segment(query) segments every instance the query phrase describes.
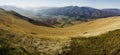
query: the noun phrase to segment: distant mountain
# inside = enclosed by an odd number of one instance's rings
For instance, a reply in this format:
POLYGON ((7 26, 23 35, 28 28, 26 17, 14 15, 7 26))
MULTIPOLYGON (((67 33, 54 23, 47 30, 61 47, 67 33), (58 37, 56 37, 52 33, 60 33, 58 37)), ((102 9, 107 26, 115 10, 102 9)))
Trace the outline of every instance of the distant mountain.
POLYGON ((15 20, 11 18, 14 17, 18 19, 26 21, 35 25, 42 26, 51 27, 53 27, 49 25, 39 21, 35 20, 34 20, 31 18, 26 17, 19 14, 13 11, 7 11, 1 8, 0 9, 0 15, 1 13, 0 17, 1 19, 5 19, 1 17, 6 17, 6 19, 11 19, 8 21, 13 20, 15 20), (4 16, 5 15, 7 16, 4 16))
POLYGON ((12 11, 11 10, 16 12, 24 16, 32 18, 35 17, 37 17, 37 14, 34 12, 30 10, 25 9, 18 7, 7 5, 2 6, 0 7, 8 11, 12 11))
POLYGON ((119 16, 120 14, 120 9, 104 9, 101 11, 108 12, 108 15, 113 16, 119 16))
MULTIPOLYGON (((64 35, 65 37, 76 36, 82 35, 85 36, 96 35, 107 32, 108 31, 118 29, 120 28, 120 17, 112 17, 103 19, 99 19, 92 21, 87 22, 85 23, 86 22, 76 25, 66 28, 50 28, 50 26, 44 23, 35 21, 35 20, 30 19, 26 17, 22 16, 19 14, 15 12, 11 11, 6 11, 2 9, 0 9, 0 30, 1 28, 5 29, 5 28, 9 30, 9 29, 17 31, 23 31, 22 33, 26 32, 27 33, 31 33, 32 31, 32 34, 37 33, 37 36, 41 36, 44 37, 45 35, 45 38, 49 36, 51 37, 49 38, 55 37, 55 38, 59 37, 62 38, 64 37, 60 37, 64 35), (47 27, 44 27, 45 26, 47 27)), ((64 25, 63 23, 62 25, 64 25)))
POLYGON ((7 6, 1 6, 3 9, 8 10, 12 10, 22 15, 23 16, 25 16, 37 21, 37 23, 38 25, 40 21, 41 22, 47 24, 51 26, 58 27, 62 27, 67 26, 65 27, 69 26, 83 22, 89 21, 90 20, 94 20, 99 18, 103 18, 115 16, 120 16, 120 9, 99 9, 88 7, 81 7, 75 6, 59 7, 33 7, 23 8, 25 9, 13 6, 9 6, 5 5, 7 6))
POLYGON ((38 18, 45 15, 52 16, 57 16, 62 15, 70 17, 75 17, 77 19, 89 19, 87 20, 91 19, 102 18, 114 16, 119 16, 120 14, 120 9, 102 9, 102 10, 89 7, 82 7, 74 6, 60 7, 37 7, 25 8, 25 9, 13 6, 12 6, 4 5, 6 6, 0 6, 4 9, 7 10, 12 10, 22 15, 33 18, 38 18))
POLYGON ((54 15, 52 16, 56 15, 54 16, 63 15, 71 17, 75 17, 81 19, 79 18, 90 19, 95 19, 93 18, 97 19, 95 18, 101 18, 113 16, 119 16, 120 14, 120 12, 117 11, 120 11, 119 9, 104 9, 102 10, 89 7, 83 7, 73 6, 70 6, 66 7, 54 8, 48 9, 40 10, 39 9, 38 14, 50 15, 54 15))
POLYGON ((120 9, 102 9, 103 11, 114 12, 120 12, 120 9))

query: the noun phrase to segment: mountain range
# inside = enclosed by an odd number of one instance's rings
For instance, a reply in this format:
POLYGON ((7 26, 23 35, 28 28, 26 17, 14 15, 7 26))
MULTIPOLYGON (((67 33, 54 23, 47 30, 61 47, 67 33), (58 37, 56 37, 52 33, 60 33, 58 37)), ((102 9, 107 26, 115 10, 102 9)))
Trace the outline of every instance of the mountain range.
POLYGON ((47 7, 33 8, 25 8, 25 9, 13 6, 9 6, 5 5, 6 6, 2 6, 0 7, 6 10, 12 10, 23 15, 28 17, 33 16, 42 16, 42 15, 57 16, 62 15, 70 17, 74 17, 80 19, 84 18, 85 19, 91 19, 102 18, 114 16, 119 16, 120 14, 120 9, 111 9, 113 8, 109 9, 99 9, 88 7, 84 7, 74 6, 60 7, 47 7), (33 13, 32 14, 32 15, 29 14, 33 13))
POLYGON ((91 19, 102 18, 114 16, 119 16, 120 14, 120 9, 97 9, 89 7, 84 7, 72 6, 69 6, 65 7, 53 8, 41 10, 38 11, 38 14, 53 15, 53 16, 56 15, 54 16, 62 15, 71 17, 75 17, 79 19, 83 18, 86 19, 91 19))
POLYGON ((19 7, 4 5, 6 6, 2 6, 0 7, 8 11, 12 11, 11 10, 20 14, 20 15, 28 17, 38 24, 42 22, 43 23, 47 25, 48 27, 48 25, 52 27, 66 27, 81 23, 81 22, 85 22, 90 20, 94 20, 99 18, 103 18, 116 16, 120 16, 120 9, 99 9, 88 7, 81 7, 75 6, 59 7, 38 7, 34 8, 36 7, 31 8, 33 7, 29 8, 19 8, 19 7))
MULTIPOLYGON (((95 34, 93 35, 95 35, 106 32, 106 31, 113 30, 119 28, 120 23, 119 22, 120 18, 119 20, 119 17, 111 17, 102 19, 98 19, 93 21, 85 22, 78 24, 68 27, 64 28, 52 28, 48 25, 45 24, 41 22, 36 22, 36 21, 29 18, 23 16, 17 13, 12 11, 8 11, 1 9, 0 10, 0 21, 1 27, 0 25, 1 29, 3 27, 7 29, 9 29, 14 31, 14 30, 22 32, 29 33, 33 32, 34 33, 38 33, 37 36, 47 36, 45 37, 49 36, 50 38, 50 36, 55 38, 55 37, 57 38, 59 36, 68 36, 66 37, 71 36, 83 35, 87 36, 95 34), (87 32, 87 34, 85 34, 83 33, 87 32), (63 35, 60 34, 65 34, 63 35)), ((59 38, 63 38, 65 37, 61 37, 59 38)))
MULTIPOLYGON (((37 20, 33 20, 35 19, 31 17, 27 17, 22 15, 16 11, 12 10, 5 10, 1 8, 0 9, 0 55, 119 55, 120 50, 119 46, 120 32, 120 16, 109 17, 109 16, 106 18, 96 18, 93 20, 85 22, 82 22, 78 24, 63 28, 52 28, 50 24, 49 26, 50 19, 47 20, 48 23, 37 20), (107 34, 102 34, 105 33, 107 34)), ((67 25, 72 23, 73 25, 73 21, 68 20, 72 18, 68 17, 67 18, 67 19, 59 20, 59 24, 61 22, 63 22, 62 26, 66 24, 68 24, 67 25), (67 23, 64 23, 65 22, 67 23)), ((56 18, 52 14, 51 16, 50 17, 52 21, 53 24, 56 20, 61 18, 56 18), (51 18, 51 17, 52 16, 54 17, 54 18, 55 19, 51 18)), ((117 9, 117 11, 113 9, 110 12, 110 14, 113 14, 115 11, 115 14, 119 13, 117 9)), ((107 10, 104 9, 105 12, 108 12, 108 8, 107 10)), ((74 20, 75 23, 78 20, 74 20)), ((63 18, 66 18, 64 15, 63 18)), ((101 11, 100 9, 99 11, 101 11)), ((86 16, 86 13, 85 14, 86 16)), ((41 17, 40 18, 41 20, 41 17)))

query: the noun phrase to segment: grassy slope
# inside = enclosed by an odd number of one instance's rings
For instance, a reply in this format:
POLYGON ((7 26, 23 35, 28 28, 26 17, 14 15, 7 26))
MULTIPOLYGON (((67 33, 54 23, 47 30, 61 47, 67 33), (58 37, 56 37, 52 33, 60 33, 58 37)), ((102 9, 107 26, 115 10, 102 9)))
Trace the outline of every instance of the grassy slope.
POLYGON ((66 44, 60 41, 56 41, 48 39, 36 37, 29 36, 24 34, 20 34, 6 30, 0 29, 0 55, 59 55, 60 53, 58 52, 62 50, 62 46, 63 48, 66 44))
MULTIPOLYGON (((11 13, 3 11, 4 10, 0 10, 0 55, 52 55, 56 54, 55 55, 59 54, 59 50, 61 50, 61 48, 65 45, 67 44, 63 43, 66 41, 58 41, 52 40, 48 37, 46 37, 50 39, 46 39, 45 36, 40 35, 40 36, 37 35, 37 33, 42 33, 40 34, 48 32, 49 34, 49 30, 45 30, 50 28, 46 27, 40 26, 37 26, 32 24, 16 16, 11 14, 11 13), (37 37, 41 37, 42 38, 39 38, 37 37)), ((50 30, 52 31, 51 27, 50 30)))
POLYGON ((70 46, 71 50, 72 51, 68 52, 70 53, 65 55, 120 55, 120 29, 117 30, 108 32, 108 33, 97 36, 93 36, 88 38, 82 37, 76 38, 72 38, 71 41, 71 48, 70 46))
POLYGON ((45 36, 43 37, 48 36, 50 36, 48 37, 55 35, 55 36, 63 34, 62 32, 61 34, 61 31, 55 31, 58 29, 48 28, 50 27, 37 26, 30 23, 26 21, 21 19, 21 18, 15 16, 9 13, 5 13, 7 12, 1 10, 0 13, 0 28, 3 29, 8 29, 13 31, 17 31, 21 33, 28 34, 32 33, 31 34, 31 35, 35 35, 36 34, 38 36, 42 36, 40 37, 45 36), (57 34, 55 33, 57 32, 57 34))
POLYGON ((94 21, 91 21, 86 23, 79 24, 68 28, 68 29, 74 30, 76 32, 76 36, 77 34, 81 34, 82 33, 83 36, 94 36, 94 35, 98 35, 98 34, 104 33, 110 31, 111 30, 119 29, 120 28, 120 22, 119 21, 120 21, 120 17, 109 17, 109 18, 98 19, 94 21), (81 33, 80 33, 81 32, 81 33))
MULTIPOLYGON (((4 10, 0 10, 0 29, 4 30, 2 29, 8 30, 12 33, 14 33, 12 34, 16 33, 20 35, 23 35, 23 37, 27 36, 31 36, 26 40, 29 40, 30 37, 32 36, 36 37, 35 36, 43 38, 50 38, 59 40, 57 39, 61 38, 65 38, 65 39, 72 36, 80 36, 80 35, 84 36, 88 36, 100 34, 111 30, 119 29, 120 27, 120 17, 111 17, 104 19, 100 19, 93 21, 88 22, 86 23, 75 25, 71 27, 65 28, 52 28, 40 26, 37 26, 32 24, 27 21, 23 20, 20 18, 16 16, 11 14, 11 13, 3 11, 4 10)), ((88 55, 89 52, 91 55, 98 54, 98 55, 101 54, 114 54, 114 50, 116 54, 116 51, 119 51, 119 41, 118 42, 119 38, 119 33, 120 31, 113 31, 115 32, 110 32, 107 34, 101 35, 96 37, 86 38, 82 38, 82 42, 80 42, 84 44, 79 44, 79 41, 81 41, 81 37, 80 39, 76 39, 71 42, 73 46, 70 46, 75 50, 71 51, 70 55, 71 54, 77 53, 76 54, 76 55, 79 54, 88 55), (85 53, 81 51, 86 51, 86 53, 85 53), (109 36, 110 38, 107 37, 109 36), (82 47, 83 49, 80 48, 82 47), (86 49, 91 49, 89 50, 86 49), (76 41, 77 41, 76 43, 75 41, 76 41), (74 41, 75 43, 74 45, 74 41), (112 48, 111 46, 112 44, 112 48), (118 50, 116 50, 117 48, 118 50), (99 49, 100 48, 102 49, 99 49), (107 49, 104 49, 105 48, 107 49), (106 53, 103 53, 104 52, 106 53)), ((55 44, 53 45, 58 45, 56 46, 58 47, 52 46, 56 48, 56 49, 60 48, 58 46, 61 46, 61 44, 59 45, 55 44)), ((47 39, 48 42, 45 42, 46 46, 50 46, 51 48, 51 45, 46 45, 49 44, 47 39)), ((15 43, 18 43, 19 41, 18 42, 15 37, 15 43)), ((20 45, 22 45, 25 43, 20 43, 20 45)), ((19 39, 20 39, 21 36, 19 36, 19 38, 16 38, 19 39)), ((22 50, 18 48, 17 50, 21 50, 20 51, 22 50)), ((12 41, 7 41, 9 42, 13 41, 11 40, 12 41)), ((49 51, 49 50, 50 49, 46 50, 49 51)), ((7 37, 10 35, 6 36, 7 37)), ((11 51, 11 46, 10 49, 11 51)), ((20 52, 23 53, 25 52, 20 52)), ((32 41, 31 39, 30 41, 32 41)), ((26 42, 28 42, 26 41, 24 41, 26 42)), ((41 43, 43 43, 42 41, 41 43)), ((56 41, 55 43, 57 43, 56 41)), ((32 46, 31 44, 30 46, 32 46)), ((54 51, 56 51, 55 49, 54 51)), ((14 41, 13 42, 14 44, 14 41)))
POLYGON ((43 38, 49 38, 58 39, 60 38, 65 39, 69 37, 78 36, 83 35, 88 36, 100 34, 108 31, 120 28, 120 21, 119 23, 120 17, 111 17, 104 19, 100 19, 93 21, 88 22, 86 23, 75 25, 71 27, 65 28, 51 28, 47 27, 39 26, 34 25, 24 20, 23 20, 20 18, 16 16, 11 14, 11 13, 6 12, 2 10, 0 10, 0 28, 4 29, 8 29, 13 31, 14 33, 14 31, 19 32, 24 34, 29 35, 37 36, 43 38))

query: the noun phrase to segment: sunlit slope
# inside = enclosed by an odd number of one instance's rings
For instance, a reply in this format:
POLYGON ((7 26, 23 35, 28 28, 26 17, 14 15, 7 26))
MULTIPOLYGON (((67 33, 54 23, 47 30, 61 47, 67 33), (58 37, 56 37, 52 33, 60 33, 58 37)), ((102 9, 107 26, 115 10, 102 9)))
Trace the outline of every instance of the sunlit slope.
POLYGON ((6 29, 10 30, 14 32, 15 30, 15 32, 19 32, 27 35, 31 35, 40 37, 44 38, 42 37, 47 38, 58 38, 56 39, 60 38, 64 38, 78 36, 82 35, 87 36, 95 35, 99 34, 112 30, 120 28, 120 17, 111 17, 103 19, 99 19, 94 21, 92 21, 85 23, 80 24, 72 26, 73 27, 63 28, 52 28, 48 27, 40 26, 35 25, 27 21, 22 19, 22 18, 16 16, 8 12, 1 10, 0 11, 0 29, 6 29))
POLYGON ((0 29, 5 29, 12 30, 14 33, 14 31, 22 33, 28 35, 32 35, 40 37, 54 38, 57 37, 57 38, 60 37, 60 38, 64 36, 70 35, 72 33, 67 33, 69 32, 65 31, 65 29, 56 28, 52 28, 41 26, 34 25, 31 23, 25 20, 23 20, 23 19, 16 16, 10 13, 3 10, 0 10, 0 29))
POLYGON ((120 27, 120 17, 108 17, 110 18, 105 18, 99 19, 85 23, 73 26, 68 28, 68 29, 73 30, 74 30, 74 33, 75 31, 77 36, 77 34, 80 35, 78 34, 85 36, 90 36, 94 35, 92 36, 104 33, 108 31, 115 30, 115 29, 119 29, 120 27))
POLYGON ((100 35, 87 38, 83 37, 73 38, 71 40, 71 45, 70 49, 73 49, 69 51, 68 54, 65 55, 120 55, 120 46, 119 48, 120 44, 120 30, 118 29, 116 30, 107 32, 107 33, 100 35))

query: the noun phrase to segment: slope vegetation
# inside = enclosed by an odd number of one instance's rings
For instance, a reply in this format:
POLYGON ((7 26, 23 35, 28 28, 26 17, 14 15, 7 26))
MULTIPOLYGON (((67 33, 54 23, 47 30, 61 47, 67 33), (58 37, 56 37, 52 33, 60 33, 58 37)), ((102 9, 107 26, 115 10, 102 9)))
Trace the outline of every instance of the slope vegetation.
POLYGON ((98 35, 102 33, 104 33, 111 30, 119 29, 120 28, 120 24, 119 20, 120 22, 120 17, 108 17, 110 18, 105 18, 94 20, 96 21, 91 21, 89 22, 76 25, 72 26, 73 27, 69 27, 67 28, 73 30, 77 33, 75 34, 79 34, 81 32, 83 36, 89 36, 94 35, 98 35))
POLYGON ((65 28, 54 28, 46 27, 42 25, 35 25, 29 21, 31 21, 31 20, 27 18, 22 16, 22 17, 13 12, 9 12, 2 9, 0 9, 0 55, 4 55, 2 54, 9 55, 45 55, 81 55, 113 55, 118 54, 116 55, 120 54, 118 53, 120 49, 119 48, 119 39, 120 33, 119 35, 120 30, 116 30, 116 29, 120 29, 120 17, 111 17, 107 18, 99 19, 92 21, 83 23, 69 27, 65 28), (110 31, 109 33, 98 36, 95 36, 106 32, 110 31), (71 42, 70 41, 69 37, 72 37, 71 42), (116 31, 111 31, 114 30, 116 31), (76 38, 77 37, 79 38, 76 38), (87 37, 89 38, 86 38, 87 37), (71 49, 73 50, 70 50, 71 49))
POLYGON ((117 30, 111 31, 107 33, 97 36, 93 36, 88 38, 83 37, 73 38, 71 40, 71 47, 70 48, 71 50, 67 52, 69 53, 65 54, 65 51, 63 55, 120 55, 120 40, 119 42, 120 38, 120 29, 117 30))
POLYGON ((54 40, 48 37, 45 37, 41 35, 39 37, 36 32, 39 30, 40 34, 41 33, 43 32, 44 34, 43 30, 49 29, 49 27, 35 25, 31 23, 27 20, 26 19, 28 18, 22 17, 16 16, 16 15, 10 12, 5 11, 1 9, 0 10, 0 55, 57 55, 61 54, 58 52, 62 50, 61 49, 65 44, 66 46, 65 42, 67 41, 54 40))
MULTIPOLYGON (((41 24, 41 26, 40 25, 38 26, 38 25, 35 25, 29 22, 29 21, 26 21, 25 19, 28 19, 23 17, 18 16, 10 12, 4 11, 4 10, 2 10, 2 9, 0 10, 0 27, 1 29, 8 29, 8 30, 12 30, 14 32, 14 31, 17 31, 17 32, 23 33, 23 34, 28 34, 28 35, 38 35, 38 36, 43 36, 43 37, 46 37, 44 35, 46 35, 49 36, 55 33, 56 33, 55 30, 53 30, 53 28, 45 27, 41 24), (50 32, 52 32, 51 34, 50 32), (48 34, 48 35, 47 35, 48 34)), ((40 23, 39 23, 40 24, 40 23)), ((58 31, 59 32, 59 31, 58 31)), ((58 34, 59 34, 59 33, 58 34)), ((56 35, 57 35, 57 34, 56 35)))
POLYGON ((24 18, 22 17, 17 16, 13 14, 10 12, 5 11, 1 9, 0 12, 0 29, 6 29, 21 33, 28 35, 37 36, 37 37, 46 38, 60 39, 59 38, 65 39, 69 37, 82 36, 80 35, 85 36, 89 36, 96 35, 107 32, 108 31, 118 29, 120 28, 120 24, 119 20, 120 22, 120 17, 112 17, 100 19, 97 19, 97 20, 84 23, 72 26, 73 27, 61 28, 53 28, 35 25, 31 23, 28 21, 24 20, 24 18))
POLYGON ((21 34, 14 32, 6 30, 0 29, 0 55, 60 55, 61 54, 60 51, 64 50, 62 48, 67 44, 65 43, 63 42, 65 41, 57 41, 49 39, 36 37, 34 35, 34 37, 29 35, 23 34, 21 34))

